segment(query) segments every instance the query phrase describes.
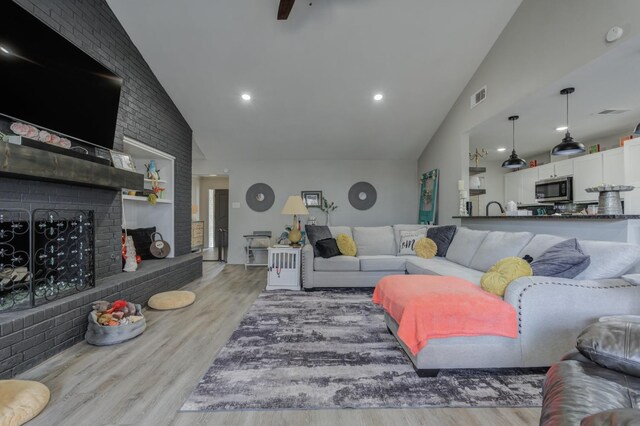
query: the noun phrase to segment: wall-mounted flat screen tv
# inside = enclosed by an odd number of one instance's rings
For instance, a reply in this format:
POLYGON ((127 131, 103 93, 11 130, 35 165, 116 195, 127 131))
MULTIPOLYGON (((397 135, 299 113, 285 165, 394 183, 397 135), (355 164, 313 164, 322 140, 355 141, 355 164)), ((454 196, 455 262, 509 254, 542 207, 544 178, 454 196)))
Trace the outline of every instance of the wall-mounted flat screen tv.
POLYGON ((1 0, 0 5, 0 111, 4 116, 96 145, 108 148, 113 148, 122 79, 102 65, 34 16, 10 0, 1 0))

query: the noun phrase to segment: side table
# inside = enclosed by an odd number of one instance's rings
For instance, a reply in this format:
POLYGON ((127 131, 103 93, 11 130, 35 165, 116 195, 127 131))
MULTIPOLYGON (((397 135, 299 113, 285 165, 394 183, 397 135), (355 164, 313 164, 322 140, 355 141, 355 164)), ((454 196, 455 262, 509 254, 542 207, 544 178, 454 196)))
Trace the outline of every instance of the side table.
POLYGON ((268 252, 268 280, 266 290, 300 290, 301 274, 301 247, 269 247, 268 252))

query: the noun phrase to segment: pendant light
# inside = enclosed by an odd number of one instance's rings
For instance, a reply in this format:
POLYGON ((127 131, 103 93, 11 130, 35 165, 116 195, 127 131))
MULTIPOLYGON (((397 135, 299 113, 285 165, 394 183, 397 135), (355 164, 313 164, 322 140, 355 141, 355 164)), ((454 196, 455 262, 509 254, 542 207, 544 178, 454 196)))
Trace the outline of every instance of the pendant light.
POLYGON ((576 141, 571 137, 569 129, 569 95, 575 92, 575 88, 572 87, 561 90, 560 94, 566 96, 566 115, 567 119, 566 121, 567 131, 561 143, 553 148, 551 154, 554 155, 571 155, 585 152, 585 146, 581 143, 576 141))
POLYGON ((526 165, 526 161, 523 159, 518 157, 515 150, 515 122, 520 116, 511 116, 507 118, 512 122, 512 132, 513 148, 512 153, 509 158, 502 163, 502 168, 515 169, 521 168, 526 165))
POLYGON ((637 125, 633 134, 634 135, 640 135, 640 123, 637 124, 639 125, 637 125))

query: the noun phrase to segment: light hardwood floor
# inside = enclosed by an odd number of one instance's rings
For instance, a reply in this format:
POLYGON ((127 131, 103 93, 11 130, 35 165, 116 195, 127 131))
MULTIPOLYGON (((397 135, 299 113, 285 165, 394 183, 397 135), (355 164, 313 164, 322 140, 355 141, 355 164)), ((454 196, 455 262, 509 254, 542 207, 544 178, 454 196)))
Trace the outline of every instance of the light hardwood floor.
POLYGON ((538 408, 508 409, 504 408, 440 409, 390 409, 228 412, 208 413, 182 413, 178 411, 253 302, 266 285, 265 269, 250 269, 246 272, 242 266, 228 265, 216 276, 218 265, 207 261, 204 265, 204 277, 184 287, 197 293, 196 304, 182 310, 161 312, 145 310, 149 327, 142 336, 120 345, 109 347, 95 347, 82 342, 18 377, 41 381, 50 388, 52 397, 48 407, 28 425, 300 425, 512 425, 537 424, 540 412, 538 408))

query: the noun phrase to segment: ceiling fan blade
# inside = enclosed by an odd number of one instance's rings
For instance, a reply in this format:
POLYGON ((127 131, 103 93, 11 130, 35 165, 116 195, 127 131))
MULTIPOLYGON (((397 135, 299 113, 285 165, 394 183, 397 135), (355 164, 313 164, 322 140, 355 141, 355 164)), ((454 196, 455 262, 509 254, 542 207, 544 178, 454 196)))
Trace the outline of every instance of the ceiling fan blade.
POLYGON ((280 0, 277 17, 278 20, 284 20, 288 19, 288 17, 294 4, 295 0, 280 0))

